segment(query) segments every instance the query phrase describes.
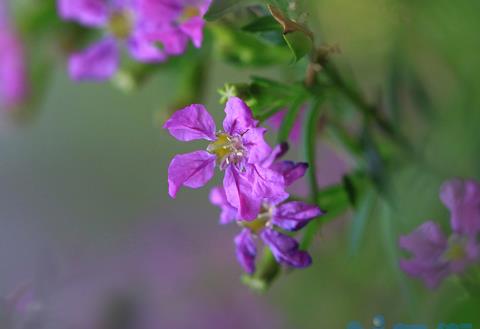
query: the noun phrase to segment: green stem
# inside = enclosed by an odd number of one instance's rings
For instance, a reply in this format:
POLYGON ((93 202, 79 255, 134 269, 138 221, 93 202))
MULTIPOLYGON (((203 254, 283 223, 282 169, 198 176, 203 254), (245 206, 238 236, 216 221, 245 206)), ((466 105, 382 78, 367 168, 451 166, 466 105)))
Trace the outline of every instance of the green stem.
MULTIPOLYGON (((317 124, 319 117, 322 104, 324 100, 323 95, 314 99, 308 111, 305 122, 304 137, 304 148, 306 162, 309 164, 308 177, 310 192, 311 202, 316 204, 318 202, 319 188, 316 177, 317 170, 316 161, 317 124)), ((320 228, 321 225, 319 220, 315 219, 307 226, 306 231, 301 244, 301 247, 305 249, 309 247, 312 242, 315 235, 320 228)))
POLYGON ((242 278, 243 283, 245 284, 255 291, 263 293, 267 290, 280 273, 280 267, 269 248, 265 246, 263 253, 261 261, 257 267, 256 273, 252 276, 245 275, 242 278))

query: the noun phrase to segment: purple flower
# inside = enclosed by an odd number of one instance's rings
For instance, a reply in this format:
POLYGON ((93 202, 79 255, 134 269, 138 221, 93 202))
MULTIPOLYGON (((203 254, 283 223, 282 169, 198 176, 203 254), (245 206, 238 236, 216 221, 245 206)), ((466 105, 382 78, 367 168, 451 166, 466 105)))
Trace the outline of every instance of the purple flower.
POLYGON ((4 108, 9 109, 22 103, 26 99, 28 91, 28 87, 26 70, 26 66, 23 47, 19 37, 13 28, 10 22, 5 2, 2 0, 0 3, 0 108, 4 108))
POLYGON ((400 265, 401 269, 410 275, 421 278, 429 288, 435 288, 449 275, 463 272, 467 266, 479 260, 479 246, 476 239, 480 222, 480 186, 477 182, 470 180, 463 181, 458 179, 454 179, 444 183, 441 189, 440 197, 451 213, 451 224, 453 232, 448 239, 437 224, 432 221, 427 221, 409 235, 402 236, 399 241, 400 247, 413 254, 413 258, 406 260, 401 260, 400 265))
MULTIPOLYGON (((292 237, 278 231, 279 229, 292 232, 298 231, 315 218, 322 215, 322 211, 316 206, 297 201, 286 202, 278 204, 274 204, 264 203, 260 212, 256 219, 252 221, 241 220, 239 215, 234 212, 235 210, 225 198, 222 205, 217 198, 216 203, 222 210, 222 216, 227 210, 229 214, 229 221, 235 221, 244 228, 239 235, 235 238, 236 252, 238 261, 247 273, 251 274, 256 270, 254 265, 256 254, 255 239, 260 238, 270 248, 275 258, 279 263, 298 268, 308 267, 311 263, 311 258, 307 252, 299 250, 299 246, 296 240, 292 237)), ((222 187, 217 187, 211 195, 221 194, 222 187)), ((222 223, 227 223, 222 217, 222 223)))
MULTIPOLYGON (((210 201, 221 208, 220 222, 224 224, 235 221, 244 228, 235 240, 237 259, 244 270, 250 274, 255 272, 256 245, 255 240, 259 238, 268 246, 279 263, 298 268, 308 267, 312 261, 310 255, 305 251, 299 250, 299 244, 294 238, 280 232, 280 230, 295 232, 301 229, 313 219, 322 215, 322 211, 316 206, 297 201, 285 201, 286 198, 274 200, 263 200, 261 210, 254 221, 245 221, 235 207, 230 204, 222 187, 215 187, 210 194, 210 201)), ((278 173, 286 177, 292 177, 284 180, 290 184, 304 175, 306 170, 306 164, 281 161, 283 162, 275 162, 285 151, 284 145, 275 148, 271 155, 266 158, 262 163, 272 168, 280 168, 278 173)))
POLYGON ((454 232, 464 235, 472 235, 476 236, 480 230, 480 184, 473 180, 452 179, 444 183, 441 188, 440 195, 441 200, 450 211, 451 217, 451 225, 454 232))
POLYGON ((274 200, 289 197, 285 190, 285 181, 282 175, 275 171, 264 166, 261 161, 270 154, 271 149, 264 139, 265 129, 257 126, 258 122, 254 119, 251 111, 241 99, 233 97, 228 100, 225 108, 226 116, 223 122, 223 131, 217 131, 214 121, 203 105, 195 104, 178 111, 165 123, 164 128, 168 130, 172 136, 181 141, 189 141, 203 139, 211 142, 206 149, 176 156, 172 160, 168 169, 169 195, 174 199, 181 185, 196 189, 203 186, 214 176, 214 169, 217 164, 225 174, 223 183, 224 189, 224 197, 232 207, 236 208, 241 217, 246 220, 252 220, 256 218, 260 210, 263 200, 274 200))
POLYGON ((185 51, 189 36, 197 47, 201 46, 203 23, 202 16, 207 7, 204 2, 197 4, 178 1, 132 0, 58 0, 58 8, 60 16, 66 20, 72 20, 89 27, 102 28, 106 31, 105 37, 81 52, 72 55, 69 61, 69 70, 71 77, 75 80, 102 80, 110 78, 118 69, 120 53, 119 43, 125 43, 130 54, 133 58, 141 62, 160 62, 166 60, 168 56, 181 54, 185 51))
POLYGON ((206 12, 212 0, 140 0, 141 11, 144 13, 145 18, 159 26, 163 26, 163 30, 157 30, 150 34, 152 38, 163 43, 164 47, 174 54, 182 53, 185 49, 189 38, 197 49, 201 47, 203 39, 203 28, 205 23, 202 17, 206 12))

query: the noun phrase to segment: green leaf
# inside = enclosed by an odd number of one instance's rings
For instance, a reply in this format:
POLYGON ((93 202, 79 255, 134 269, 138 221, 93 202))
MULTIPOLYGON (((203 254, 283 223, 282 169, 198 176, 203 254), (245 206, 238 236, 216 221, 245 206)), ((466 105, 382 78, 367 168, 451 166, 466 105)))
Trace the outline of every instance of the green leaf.
POLYGON ((284 38, 294 57, 295 62, 299 61, 302 58, 314 48, 313 40, 313 34, 308 28, 303 25, 296 22, 288 18, 284 12, 280 9, 273 5, 269 5, 268 7, 272 15, 277 22, 282 26, 284 38))
POLYGON ((288 63, 290 56, 288 49, 268 43, 258 38, 257 36, 250 33, 234 29, 228 26, 221 24, 209 24, 210 29, 213 33, 215 41, 214 44, 215 50, 227 61, 238 66, 269 66, 277 64, 284 64, 288 63))
POLYGON ((295 31, 287 34, 284 34, 284 38, 286 42, 294 57, 294 61, 297 62, 301 59, 312 50, 313 46, 313 42, 311 38, 301 31, 295 31))
POLYGON ((350 243, 349 247, 351 255, 355 255, 359 247, 362 240, 367 222, 371 214, 373 207, 375 203, 375 199, 376 195, 374 189, 370 188, 366 192, 361 200, 358 208, 353 218, 350 235, 350 243))
POLYGON ((275 19, 271 16, 264 16, 262 17, 256 18, 256 19, 248 24, 241 29, 245 31, 253 33, 259 32, 276 31, 282 31, 281 27, 275 19))
MULTIPOLYGON (((308 176, 308 180, 310 188, 311 202, 318 202, 319 188, 316 176, 317 171, 316 160, 317 124, 325 97, 326 96, 322 95, 313 99, 308 110, 306 118, 304 122, 304 150, 306 162, 309 164, 308 176)), ((305 249, 311 244, 315 235, 320 227, 320 223, 318 220, 314 220, 308 224, 306 231, 301 243, 301 247, 305 249)))
POLYGON ((218 19, 223 16, 229 12, 241 7, 256 2, 253 0, 213 0, 209 8, 204 17, 208 21, 212 21, 218 19))
POLYGON ((300 109, 306 100, 306 95, 300 94, 293 102, 293 103, 287 111, 287 113, 283 119, 280 129, 278 133, 278 143, 280 144, 284 142, 287 142, 291 131, 298 117, 298 112, 299 114, 300 109))

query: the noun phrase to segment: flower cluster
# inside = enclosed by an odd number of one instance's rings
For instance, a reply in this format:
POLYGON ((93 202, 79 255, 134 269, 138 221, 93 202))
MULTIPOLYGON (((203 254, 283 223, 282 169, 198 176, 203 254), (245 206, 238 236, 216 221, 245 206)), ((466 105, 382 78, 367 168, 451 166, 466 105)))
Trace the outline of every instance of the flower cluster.
POLYGON ((26 66, 23 47, 19 37, 12 25, 9 18, 9 14, 7 8, 7 4, 4 0, 0 0, 0 109, 3 108, 9 109, 19 104, 25 100, 28 91, 26 73, 26 66))
POLYGON ((286 152, 285 145, 278 146, 273 151, 264 139, 265 129, 260 127, 246 104, 238 97, 231 97, 227 102, 225 109, 226 116, 223 125, 223 130, 217 131, 214 121, 203 105, 195 104, 178 111, 165 123, 164 128, 168 130, 172 136, 181 141, 189 141, 203 139, 209 142, 206 149, 175 156, 171 162, 168 170, 169 194, 174 198, 181 186, 196 188, 202 187, 213 177, 215 166, 225 172, 223 186, 214 188, 210 195, 211 202, 222 209, 220 222, 224 224, 235 221, 244 229, 235 239, 238 260, 248 273, 253 273, 255 269, 256 246, 254 238, 258 236, 269 246, 276 260, 280 263, 299 268, 308 266, 311 262, 310 256, 304 251, 299 250, 298 242, 288 235, 284 234, 281 230, 293 232, 300 230, 311 220, 322 214, 318 207, 295 201, 288 202, 289 195, 285 188, 304 175, 308 164, 277 160, 286 152))
POLYGON ((102 28, 105 35, 102 39, 81 52, 72 55, 69 62, 69 71, 72 78, 76 80, 102 80, 110 78, 117 70, 119 63, 120 51, 119 44, 125 44, 131 56, 136 60, 142 62, 162 62, 170 56, 179 55, 185 52, 189 39, 196 47, 200 47, 202 43, 204 22, 202 18, 208 7, 211 0, 58 0, 58 10, 61 17, 66 20, 71 20, 88 27, 102 28))
POLYGON ((409 235, 401 237, 399 241, 400 247, 410 252, 415 256, 411 259, 400 261, 400 268, 410 275, 418 277, 423 280, 428 287, 433 288, 437 287, 443 279, 452 274, 462 273, 470 265, 479 260, 480 245, 476 239, 480 230, 480 184, 472 180, 453 179, 444 183, 441 188, 440 195, 441 200, 450 211, 452 233, 447 239, 438 224, 432 221, 427 221, 409 235))

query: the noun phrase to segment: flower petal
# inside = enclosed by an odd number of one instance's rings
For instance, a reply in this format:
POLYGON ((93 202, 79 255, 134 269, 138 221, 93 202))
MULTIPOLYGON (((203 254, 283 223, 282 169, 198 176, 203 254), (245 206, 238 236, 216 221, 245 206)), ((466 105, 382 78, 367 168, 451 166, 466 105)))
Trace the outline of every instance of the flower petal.
POLYGON ((255 259, 257 254, 256 247, 255 243, 251 234, 248 229, 243 229, 240 234, 235 237, 234 242, 236 246, 236 253, 237 259, 240 264, 247 273, 252 274, 255 272, 255 259))
POLYGON ((312 262, 311 256, 305 251, 298 250, 299 246, 297 241, 293 238, 283 234, 271 229, 266 229, 262 231, 261 236, 262 240, 269 246, 276 260, 280 263, 288 265, 293 267, 300 268, 304 268, 309 266, 312 262))
POLYGON ((253 179, 249 176, 239 172, 238 169, 233 166, 228 166, 225 171, 225 175, 223 183, 227 199, 230 204, 238 210, 239 219, 246 220, 254 220, 258 215, 263 199, 253 195, 253 179))
POLYGON ((467 180, 453 179, 444 183, 441 188, 440 197, 443 202, 450 211, 451 215, 451 225, 453 230, 457 233, 471 235, 477 235, 480 231, 480 184, 473 180, 467 180))
POLYGON ((290 231, 296 231, 302 228, 306 225, 313 219, 323 214, 323 213, 317 206, 311 205, 298 201, 294 201, 292 202, 284 203, 274 208, 272 223, 277 226, 285 230, 290 231))
POLYGON ((252 188, 253 197, 270 202, 275 204, 286 199, 289 195, 285 190, 285 185, 283 176, 273 170, 256 165, 245 165, 245 173, 241 173, 252 183, 253 190, 252 188))
POLYGON ((150 41, 158 44, 167 55, 175 56, 183 54, 186 50, 188 43, 188 36, 176 27, 169 26, 160 28, 155 31, 148 33, 146 36, 150 41))
POLYGON ((70 75, 73 79, 78 81, 83 80, 104 80, 109 78, 117 71, 119 60, 119 54, 116 42, 113 38, 108 38, 94 44, 82 52, 74 54, 70 57, 69 64, 69 69, 70 75))
POLYGON ((261 162, 262 167, 269 168, 274 162, 280 158, 286 153, 288 152, 289 147, 288 143, 284 142, 275 146, 271 153, 264 159, 261 162))
POLYGON ((0 30, 0 53, 0 110, 3 109, 3 105, 8 109, 17 105, 26 100, 28 92, 28 84, 26 64, 22 45, 16 34, 7 27, 3 27, 3 30, 0 30))
POLYGON ((223 122, 224 131, 231 135, 241 135, 248 131, 248 130, 257 127, 258 121, 254 120, 253 115, 251 110, 240 98, 236 97, 230 97, 226 105, 225 110, 226 116, 223 122))
POLYGON ((192 188, 198 188, 203 186, 213 177, 216 157, 205 151, 196 151, 186 154, 176 155, 172 160, 169 166, 168 171, 169 195, 173 198, 175 198, 177 192, 182 185, 192 188))
POLYGON ((209 195, 209 199, 211 203, 221 208, 220 223, 223 224, 227 224, 237 219, 237 210, 228 203, 227 197, 225 191, 223 187, 216 187, 211 190, 209 195))
POLYGON ((399 242, 400 247, 412 253, 417 257, 424 259, 430 259, 437 258, 443 254, 447 246, 447 240, 437 223, 431 221, 427 221, 408 235, 402 236, 400 237, 399 242))
POLYGON ((275 171, 281 174, 284 178, 286 187, 292 185, 296 181, 304 176, 308 168, 308 164, 303 162, 298 163, 290 161, 282 161, 273 164, 270 168, 275 171))
POLYGON ((149 41, 143 34, 139 33, 135 33, 132 37, 128 39, 127 46, 132 57, 141 62, 147 62, 145 63, 154 62, 161 62, 165 61, 168 57, 166 53, 157 47, 154 43, 149 41))
POLYGON ((192 41, 194 45, 196 48, 200 48, 202 44, 203 40, 203 30, 205 23, 203 19, 201 17, 197 16, 198 17, 193 17, 182 23, 180 26, 181 31, 187 35, 192 41))
POLYGON ((426 285, 431 288, 435 288, 446 276, 450 274, 450 263, 442 257, 446 250, 448 245, 448 241, 437 224, 432 221, 427 221, 409 235, 400 237, 399 242, 400 247, 412 253, 413 257, 408 260, 400 260, 400 266, 403 271, 412 276, 418 277, 423 280, 426 285))
POLYGON ((168 130, 172 136, 181 141, 189 141, 201 139, 205 139, 211 141, 215 140, 215 132, 216 128, 214 120, 203 105, 198 104, 194 104, 174 113, 169 120, 165 123, 163 127, 168 130))
POLYGON ((103 0, 59 0, 57 1, 59 15, 66 20, 72 20, 86 26, 99 27, 105 25, 108 19, 108 13, 107 2, 103 0))
POLYGON ((242 136, 243 145, 247 149, 248 153, 248 163, 259 163, 272 154, 272 150, 269 145, 265 142, 264 135, 267 129, 261 128, 251 128, 245 132, 242 136))

